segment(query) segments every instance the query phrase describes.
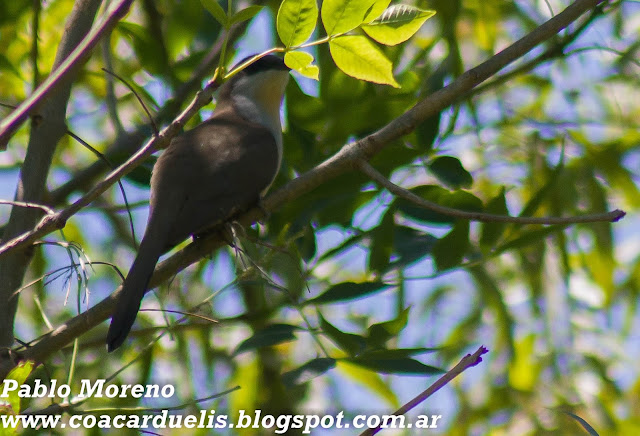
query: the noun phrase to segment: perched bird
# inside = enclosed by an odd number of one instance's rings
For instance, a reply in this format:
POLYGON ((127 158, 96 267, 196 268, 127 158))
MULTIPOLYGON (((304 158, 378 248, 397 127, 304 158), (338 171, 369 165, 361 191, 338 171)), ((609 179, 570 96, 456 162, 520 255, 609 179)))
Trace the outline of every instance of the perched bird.
POLYGON ((110 353, 122 345, 135 320, 152 274, 161 255, 190 236, 202 233, 213 223, 258 203, 274 180, 282 160, 282 135, 280 119, 280 107, 290 72, 281 58, 267 54, 225 82, 218 91, 217 104, 211 118, 192 129, 174 138, 158 159, 153 169, 151 181, 150 211, 146 229, 137 255, 125 280, 113 314, 107 337, 107 348, 110 353))

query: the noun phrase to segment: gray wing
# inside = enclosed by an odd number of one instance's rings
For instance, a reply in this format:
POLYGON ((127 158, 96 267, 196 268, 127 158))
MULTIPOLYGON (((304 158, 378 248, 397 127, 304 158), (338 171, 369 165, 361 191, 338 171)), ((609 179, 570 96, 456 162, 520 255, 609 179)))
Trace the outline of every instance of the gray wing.
POLYGON ((172 222, 167 238, 167 250, 190 236, 204 230, 216 221, 227 219, 232 213, 246 209, 258 202, 261 192, 269 186, 278 171, 278 153, 275 139, 269 130, 259 125, 225 117, 211 119, 174 139, 158 160, 154 168, 151 183, 151 204, 150 223, 154 214, 167 214, 166 219, 172 222), (235 138, 231 143, 227 138, 235 138))

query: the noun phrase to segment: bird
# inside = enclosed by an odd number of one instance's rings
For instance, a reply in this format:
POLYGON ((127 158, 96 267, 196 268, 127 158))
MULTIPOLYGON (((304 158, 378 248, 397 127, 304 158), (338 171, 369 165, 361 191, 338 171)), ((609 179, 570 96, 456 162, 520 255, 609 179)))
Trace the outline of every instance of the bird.
MULTIPOLYGON (((134 323, 150 279, 160 256, 190 236, 196 237, 210 230, 212 224, 227 219, 232 215, 260 203, 278 173, 282 161, 283 145, 280 110, 290 71, 281 57, 270 54, 260 58, 227 80, 218 90, 217 103, 211 117, 194 128, 175 137, 157 160, 153 168, 150 186, 150 209, 146 229, 134 261, 124 281, 116 303, 106 340, 108 352, 112 352, 123 344, 134 323)), ((239 62, 244 64, 251 56, 239 62)))

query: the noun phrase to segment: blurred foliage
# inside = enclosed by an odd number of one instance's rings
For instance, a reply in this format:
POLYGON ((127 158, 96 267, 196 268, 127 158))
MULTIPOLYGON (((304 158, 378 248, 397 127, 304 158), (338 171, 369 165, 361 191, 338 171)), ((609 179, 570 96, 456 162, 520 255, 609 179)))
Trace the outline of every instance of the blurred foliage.
MULTIPOLYGON (((418 407, 444 414, 439 426, 448 434, 575 434, 591 429, 602 435, 640 434, 638 304, 640 289, 639 179, 640 175, 639 10, 636 2, 608 1, 507 70, 516 71, 508 80, 491 79, 462 102, 433 118, 371 159, 377 170, 426 199, 459 209, 531 216, 567 216, 621 208, 630 212, 621 223, 538 226, 457 221, 394 198, 358 173, 344 174, 273 213, 266 223, 248 229, 238 244, 185 271, 145 299, 144 307, 198 312, 146 347, 178 314, 142 311, 130 340, 117 354, 105 354, 106 324, 82 336, 77 357, 67 348, 33 373, 39 378, 65 380, 74 361, 72 386, 79 389, 79 380, 108 378, 126 363, 136 359, 114 382, 174 383, 177 395, 167 404, 136 403, 135 399, 90 400, 81 407, 165 407, 212 395, 237 385, 242 388, 217 400, 188 405, 187 411, 261 409, 263 413, 388 413, 420 392, 463 355, 483 344, 491 350, 482 363, 438 394, 450 401, 430 400, 418 407)), ((334 65, 327 44, 310 48, 319 68, 319 82, 296 76, 286 91, 284 163, 272 190, 322 162, 346 143, 376 131, 420 100, 561 11, 570 1, 509 2, 470 0, 431 0, 414 5, 438 12, 411 39, 400 45, 379 48, 393 64, 398 88, 362 82, 346 75, 334 65)), ((148 121, 129 88, 115 81, 113 100, 109 95, 105 65, 129 81, 153 111, 163 107, 190 75, 219 36, 223 26, 196 0, 136 1, 130 14, 114 29, 102 50, 95 50, 76 81, 68 111, 68 127, 103 152, 115 140, 119 125, 129 132, 148 121)), ((16 331, 25 342, 50 330, 85 308, 85 289, 91 289, 90 305, 116 288, 122 278, 105 261, 126 272, 134 249, 120 192, 115 187, 86 212, 70 220, 63 235, 81 245, 83 251, 50 246, 38 252, 26 283, 44 277, 22 292, 16 331), (64 305, 65 291, 77 304, 64 305)), ((48 0, 36 11, 29 1, 0 1, 0 103, 16 105, 49 73, 72 0, 48 0)), ((48 187, 55 189, 95 161, 95 156, 73 140, 65 140, 58 149, 48 187)), ((23 127, 0 156, 2 184, 13 185, 28 139, 28 126, 23 127)), ((248 51, 267 49, 249 31, 229 45, 227 65, 248 51)), ((280 2, 270 1, 251 23, 277 40, 275 17, 280 2)), ((148 175, 133 172, 126 185, 132 202, 145 199, 148 175)), ((143 229, 145 214, 134 213, 137 231, 143 229)), ((74 200, 70 194, 56 208, 74 200)), ((45 406, 35 400, 30 410, 45 406)))

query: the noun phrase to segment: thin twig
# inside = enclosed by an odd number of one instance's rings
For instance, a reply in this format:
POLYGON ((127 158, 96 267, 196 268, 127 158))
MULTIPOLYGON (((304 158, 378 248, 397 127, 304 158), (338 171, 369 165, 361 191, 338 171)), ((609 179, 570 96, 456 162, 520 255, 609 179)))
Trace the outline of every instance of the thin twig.
POLYGON ((35 208, 44 211, 47 215, 51 215, 55 214, 55 211, 49 207, 45 205, 28 202, 9 200, 0 199, 0 204, 12 205, 13 206, 29 208, 35 208))
POLYGON ((385 177, 367 162, 363 160, 358 160, 358 166, 361 171, 373 180, 397 196, 406 200, 420 207, 448 216, 460 219, 483 222, 496 222, 520 224, 541 224, 545 225, 556 224, 568 224, 602 222, 616 222, 625 216, 625 212, 617 209, 613 211, 605 213, 591 214, 563 217, 530 217, 502 215, 491 214, 487 213, 466 211, 444 206, 424 199, 408 190, 393 183, 385 177))
MULTIPOLYGON (((395 416, 399 416, 405 414, 419 404, 423 402, 437 391, 443 387, 456 377, 467 369, 477 365, 482 361, 482 355, 486 354, 489 351, 482 345, 475 353, 464 356, 458 364, 425 390, 392 414, 395 416)), ((360 436, 370 436, 374 435, 380 431, 381 427, 379 426, 375 428, 370 428, 361 433, 360 436)))
MULTIPOLYGON (((107 157, 107 156, 100 152, 77 135, 73 132, 67 129, 67 134, 77 141, 90 151, 101 160, 106 163, 107 166, 113 170, 116 168, 111 161, 107 157)), ((135 231, 132 214, 131 211, 124 187, 121 180, 118 180, 117 183, 123 198, 128 216, 130 229, 133 242, 135 247, 137 248, 137 245, 135 231)))
POLYGON ((150 123, 153 129, 155 137, 159 135, 159 130, 149 110, 146 105, 142 99, 132 86, 123 78, 114 72, 111 71, 106 68, 101 68, 101 70, 116 78, 124 84, 134 95, 142 107, 145 112, 150 123))

